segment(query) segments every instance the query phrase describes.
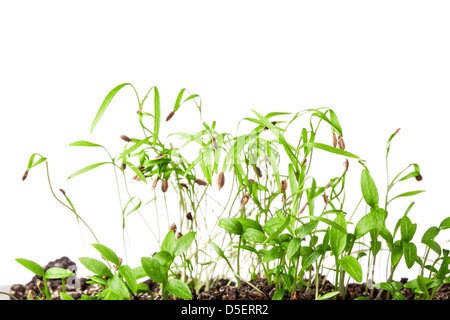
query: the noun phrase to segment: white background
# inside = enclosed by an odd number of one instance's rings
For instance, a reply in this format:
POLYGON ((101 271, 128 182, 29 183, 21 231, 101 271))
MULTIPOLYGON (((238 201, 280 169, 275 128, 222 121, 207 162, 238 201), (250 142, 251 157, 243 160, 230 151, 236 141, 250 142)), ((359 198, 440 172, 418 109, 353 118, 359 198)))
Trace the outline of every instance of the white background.
MULTIPOLYGON (((295 112, 308 108, 331 107, 340 119, 348 151, 355 153, 366 160, 383 199, 386 185, 384 161, 386 140, 398 128, 402 128, 391 148, 391 176, 411 163, 419 163, 424 179, 420 183, 412 179, 405 185, 404 190, 427 190, 415 199, 416 203, 409 215, 418 226, 416 244, 426 229, 450 215, 447 206, 449 177, 447 152, 448 140, 450 65, 450 3, 446 1, 114 1, 2 1, 0 5, 0 126, 2 143, 0 162, 0 284, 25 283, 33 276, 13 260, 21 256, 43 264, 65 255, 77 262, 80 256, 97 256, 87 245, 93 241, 84 230, 82 235, 73 215, 53 199, 47 184, 44 164, 32 169, 25 183, 21 179, 31 154, 37 152, 48 158, 52 183, 55 189, 64 188, 81 215, 85 218, 105 244, 121 252, 121 216, 111 169, 103 168, 67 181, 70 174, 91 163, 105 161, 105 154, 100 150, 65 147, 69 142, 87 140, 105 145, 115 156, 125 145, 118 137, 122 134, 138 137, 137 102, 131 87, 126 87, 117 95, 94 132, 90 134, 90 126, 98 108, 109 90, 121 83, 131 82, 142 96, 152 86, 158 86, 164 118, 170 112, 180 89, 184 88, 203 97, 203 120, 209 123, 217 119, 219 130, 234 133, 239 119, 252 116, 251 108, 264 114, 271 111, 295 112)), ((193 133, 201 129, 194 104, 184 106, 171 122, 163 124, 162 134, 182 130, 193 133)), ((150 235, 130 230, 130 237, 143 240, 134 242, 139 255, 150 254, 155 241, 150 235)), ((359 193, 360 165, 351 161, 347 193, 359 193)), ((390 223, 395 223, 412 199, 402 199, 389 213, 390 223)), ((447 232, 438 241, 443 244, 449 238, 447 232)), ((327 167, 326 154, 322 153, 323 166, 327 167)), ((340 171, 343 159, 337 161, 340 171)), ((141 220, 134 220, 137 229, 141 220)))

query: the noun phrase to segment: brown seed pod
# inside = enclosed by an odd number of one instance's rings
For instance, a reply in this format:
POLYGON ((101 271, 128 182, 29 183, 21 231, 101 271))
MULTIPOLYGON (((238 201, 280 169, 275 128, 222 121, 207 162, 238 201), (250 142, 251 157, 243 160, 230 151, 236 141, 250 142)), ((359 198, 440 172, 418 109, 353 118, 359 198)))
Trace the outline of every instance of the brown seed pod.
POLYGON ((251 195, 248 194, 244 195, 240 202, 241 202, 241 205, 244 206, 247 204, 250 198, 250 196, 251 195))
POLYGON ((165 193, 168 189, 169 185, 168 180, 164 179, 163 179, 161 183, 161 188, 162 192, 164 192, 165 193))
POLYGON ((343 150, 345 150, 345 144, 344 140, 342 136, 339 136, 338 139, 338 147, 343 150))
POLYGON ((160 178, 158 177, 160 176, 155 176, 157 177, 153 180, 152 187, 153 191, 155 189, 160 178))
POLYGON ((122 163, 122 169, 125 170, 126 168, 126 163, 122 163))
POLYGON ((141 181, 140 177, 136 174, 135 177, 134 175, 132 179, 137 181, 141 181))
POLYGON ((28 174, 28 172, 30 171, 26 170, 22 178, 22 182, 23 181, 27 178, 28 174))
POLYGON ((288 186, 288 182, 287 179, 285 179, 281 181, 281 192, 283 192, 287 191, 288 186))
POLYGON ((60 192, 65 196, 66 196, 66 194, 64 190, 63 189, 59 189, 60 192))
POLYGON ((194 181, 198 184, 202 186, 204 186, 208 185, 207 181, 201 179, 197 179, 194 181))
POLYGON ((166 122, 167 122, 174 116, 175 112, 173 109, 166 118, 166 122))
POLYGON ((250 185, 254 183, 256 181, 254 179, 250 179, 248 180, 250 185))
POLYGON ((189 212, 186 214, 186 218, 191 221, 193 218, 192 214, 193 213, 189 212))
POLYGON ((307 158, 304 158, 302 162, 302 166, 304 164, 306 164, 307 160, 307 158))
POLYGON ((218 175, 217 180, 217 185, 219 190, 222 190, 220 189, 224 186, 225 180, 224 173, 222 172, 218 175))
POLYGON ((176 238, 177 240, 183 236, 181 232, 178 232, 176 238))
POLYGON ((326 192, 324 192, 323 195, 322 194, 325 204, 328 202, 328 198, 326 192))
POLYGON ((337 141, 336 134, 333 130, 332 137, 332 139, 333 147, 335 147, 336 149, 337 145, 337 141))
POLYGON ((255 166, 254 168, 255 172, 260 179, 263 175, 261 169, 259 167, 255 166))
POLYGON ((303 213, 303 212, 308 204, 308 203, 307 201, 297 214, 297 216, 298 216, 303 213))
POLYGON ((399 133, 400 129, 399 127, 395 132, 394 135, 397 135, 399 133))
POLYGON ((415 175, 415 179, 418 181, 422 181, 423 178, 421 174, 419 173, 416 177, 415 175))
POLYGON ((218 147, 217 143, 214 137, 211 137, 212 146, 215 151, 217 151, 218 147))
POLYGON ((188 186, 184 183, 179 183, 179 186, 184 187, 182 188, 188 189, 188 186))
POLYGON ((122 135, 119 137, 123 140, 127 142, 130 142, 131 140, 128 136, 124 135, 122 135))
POLYGON ((325 187, 326 189, 331 187, 331 182, 328 182, 326 186, 325 187))
POLYGON ((285 194, 282 194, 282 200, 281 198, 282 203, 284 203, 286 199, 285 194))
POLYGON ((344 163, 344 168, 345 172, 347 172, 349 167, 349 162, 347 158, 344 163))
POLYGON ((175 223, 172 223, 169 229, 170 230, 174 231, 175 234, 177 230, 177 227, 175 223))

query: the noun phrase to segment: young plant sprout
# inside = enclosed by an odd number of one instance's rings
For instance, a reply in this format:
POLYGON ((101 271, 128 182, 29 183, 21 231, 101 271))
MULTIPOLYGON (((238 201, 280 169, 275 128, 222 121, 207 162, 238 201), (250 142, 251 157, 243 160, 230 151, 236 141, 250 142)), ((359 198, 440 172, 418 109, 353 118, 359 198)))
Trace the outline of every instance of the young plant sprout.
MULTIPOLYGON (((114 158, 104 146, 88 141, 75 141, 68 146, 98 148, 105 150, 105 161, 94 163, 71 174, 68 180, 105 165, 113 169, 122 215, 121 220, 125 262, 127 258, 126 217, 138 213, 145 222, 145 216, 156 216, 157 224, 146 224, 159 248, 159 252, 141 258, 141 264, 132 268, 101 242, 75 209, 65 191, 61 190, 65 203, 56 196, 51 187, 47 159, 37 153, 31 156, 22 180, 29 179, 31 169, 45 161, 51 192, 58 201, 75 214, 76 219, 88 228, 95 240, 94 246, 105 261, 86 257, 78 259, 93 275, 89 276, 90 282, 101 287, 102 291, 95 296, 83 296, 83 299, 122 300, 142 292, 154 294, 147 285, 137 280, 147 277, 158 284, 162 299, 176 298, 190 299, 203 288, 207 291, 215 279, 224 278, 236 281, 237 288, 259 277, 275 288, 271 298, 278 301, 305 289, 318 300, 348 299, 349 282, 366 283, 364 300, 379 298, 385 291, 387 299, 405 300, 402 290, 411 289, 415 299, 431 299, 442 286, 450 282, 449 249, 442 246, 438 236, 450 229, 450 217, 443 219, 439 226, 432 226, 423 234, 419 245, 425 247, 422 257, 418 251, 417 224, 412 221, 413 201, 404 212, 392 211, 390 204, 398 199, 419 196, 424 189, 392 194, 398 184, 413 187, 423 180, 419 165, 414 162, 391 178, 388 162, 392 142, 399 134, 399 128, 388 139, 386 149, 386 194, 381 195, 370 170, 375 166, 353 152, 350 138, 344 141, 343 129, 334 110, 327 108, 307 109, 294 114, 287 112, 272 112, 264 115, 252 110, 252 116, 241 120, 252 126, 251 131, 238 135, 220 131, 220 124, 202 122, 202 103, 199 96, 182 89, 176 98, 175 103, 162 123, 159 90, 152 86, 141 100, 133 84, 123 83, 111 90, 104 99, 91 125, 92 133, 115 96, 124 87, 129 86, 134 90, 137 100, 135 117, 142 132, 142 137, 120 136, 124 145, 123 151, 114 158), (200 114, 200 129, 192 133, 175 131, 163 139, 160 134, 161 126, 175 120, 185 112, 181 106, 193 102, 200 114), (343 165, 322 183, 322 177, 313 176, 312 162, 326 156, 333 162, 336 157, 343 165), (417 265, 420 270, 416 278, 404 283, 394 280, 394 274, 401 263, 410 269, 417 265), (346 202, 347 175, 357 173, 360 183, 353 189, 360 201, 355 205, 346 202), (386 281, 372 285, 382 252, 388 252, 388 273, 386 281), (169 221, 168 197, 176 197, 179 208, 179 218, 169 221), (131 194, 127 184, 131 181, 148 186, 144 195, 131 194), (197 155, 192 161, 183 155, 186 148, 192 148, 197 155), (179 148, 164 141, 177 137, 184 143, 179 148), (335 284, 332 290, 324 291, 327 278, 335 284), (122 178, 127 200, 123 199, 119 182, 122 178), (388 229, 387 221, 397 221, 394 229, 388 229), (323 131, 329 141, 320 141, 323 131), (145 103, 153 97, 150 109, 145 103), (160 212, 162 202, 167 212, 160 212)), ((19 263, 44 278, 42 292, 50 299, 46 279, 53 277, 66 279, 70 272, 55 269, 44 272, 41 266, 24 259, 18 259, 19 263)), ((62 291, 62 298, 71 299, 62 291)))

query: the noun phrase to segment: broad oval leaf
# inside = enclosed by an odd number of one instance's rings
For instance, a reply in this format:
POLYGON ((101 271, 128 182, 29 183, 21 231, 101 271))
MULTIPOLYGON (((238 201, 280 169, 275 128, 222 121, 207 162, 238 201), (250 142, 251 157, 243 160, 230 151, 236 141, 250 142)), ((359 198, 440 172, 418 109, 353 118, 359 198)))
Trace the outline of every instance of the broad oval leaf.
POLYGON ((414 243, 410 242, 403 241, 402 245, 403 249, 403 253, 405 258, 406 266, 407 264, 408 269, 412 268, 417 258, 417 248, 414 243))
POLYGON ((339 260, 339 263, 346 272, 355 280, 359 283, 362 282, 363 274, 361 265, 355 257, 348 255, 343 257, 343 258, 339 260))
POLYGON ((219 226, 229 232, 238 235, 242 235, 244 229, 243 228, 242 224, 237 220, 233 218, 223 218, 219 220, 219 226))
POLYGON ((86 268, 92 272, 97 275, 102 276, 112 277, 113 275, 112 273, 106 265, 102 262, 98 260, 87 257, 80 257, 79 260, 86 268))
POLYGON ((39 276, 40 276, 44 277, 45 275, 44 269, 38 264, 36 262, 26 259, 21 258, 17 258, 16 261, 29 270, 35 274, 39 276))
POLYGON ((166 276, 163 271, 163 266, 156 260, 152 258, 147 257, 143 257, 142 256, 141 261, 142 266, 147 274, 152 280, 153 281, 159 283, 164 283, 166 280, 166 276))
POLYGON ((257 243, 262 243, 267 239, 266 235, 262 232, 258 230, 252 228, 248 228, 242 235, 242 238, 247 239, 245 240, 251 241, 257 243))
POLYGON ((180 255, 188 250, 195 238, 196 234, 196 232, 189 232, 181 237, 176 241, 173 254, 174 256, 175 257, 180 255))
POLYGON ((369 171, 366 169, 364 169, 361 174, 361 188, 363 196, 367 204, 372 208, 376 208, 378 207, 379 199, 378 191, 376 187, 375 183, 370 175, 369 171))
POLYGON ((52 267, 48 269, 45 274, 47 279, 64 279, 69 277, 73 275, 73 273, 72 271, 57 267, 52 267))
POLYGON ((127 265, 123 265, 119 267, 119 272, 124 278, 126 282, 126 284, 135 295, 137 292, 137 280, 134 272, 132 268, 127 265))
POLYGON ((300 239, 302 238, 293 238, 289 243, 288 248, 287 246, 286 254, 288 259, 292 259, 300 250, 302 240, 300 239))
POLYGON ((173 279, 168 282, 166 286, 167 290, 173 294, 174 295, 182 299, 189 300, 193 299, 192 298, 192 294, 189 288, 185 283, 178 279, 173 279))
POLYGON ((439 228, 442 230, 450 228, 450 217, 445 218, 441 223, 440 222, 439 228))
POLYGON ((92 245, 95 249, 99 251, 103 258, 113 263, 118 266, 120 265, 120 262, 118 257, 114 252, 114 251, 104 245, 96 243, 92 244, 92 245))
POLYGON ((130 294, 127 288, 122 280, 116 275, 114 275, 114 276, 108 279, 108 286, 112 292, 113 292, 118 296, 123 299, 124 298, 128 300, 130 299, 130 294))

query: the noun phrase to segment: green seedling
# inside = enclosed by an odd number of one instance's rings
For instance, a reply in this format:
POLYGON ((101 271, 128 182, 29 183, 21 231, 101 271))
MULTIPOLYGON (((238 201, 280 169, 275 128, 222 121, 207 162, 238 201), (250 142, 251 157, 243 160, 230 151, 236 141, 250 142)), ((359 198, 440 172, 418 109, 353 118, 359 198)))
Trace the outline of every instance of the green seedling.
MULTIPOLYGON (((44 271, 44 268, 35 262, 30 260, 21 258, 17 258, 16 261, 29 270, 35 274, 43 278, 43 286, 38 288, 45 297, 45 300, 51 300, 52 298, 48 287, 47 280, 50 279, 62 279, 62 291, 61 295, 66 295, 66 288, 65 283, 66 279, 72 276, 73 272, 65 269, 56 267, 52 267, 44 271)), ((38 296, 36 299, 40 299, 38 296)), ((30 297, 27 298, 31 299, 30 297)))
MULTIPOLYGON (((168 300, 169 294, 185 299, 191 299, 191 288, 198 293, 201 287, 208 289, 213 278, 234 276, 238 287, 249 278, 265 277, 268 283, 275 285, 274 301, 301 289, 314 290, 315 299, 346 299, 349 281, 365 283, 368 292, 370 279, 375 279, 382 253, 388 253, 388 275, 386 281, 379 284, 379 296, 386 290, 388 298, 401 299, 401 288, 393 277, 399 265, 404 263, 407 268, 420 267, 418 276, 404 286, 414 290, 416 299, 430 299, 449 279, 449 251, 439 239, 450 226, 450 217, 425 232, 419 242, 413 215, 414 201, 402 213, 392 209, 392 203, 420 196, 425 191, 415 187, 406 192, 396 193, 397 185, 412 186, 423 179, 419 165, 412 162, 391 179, 389 169, 392 144, 399 130, 389 136, 386 146, 386 193, 381 195, 379 179, 370 172, 374 166, 347 148, 343 127, 335 112, 329 108, 307 109, 294 114, 289 112, 273 112, 262 114, 254 110, 238 123, 249 126, 247 131, 235 135, 220 131, 220 122, 202 121, 202 102, 199 95, 180 90, 164 121, 159 89, 151 86, 142 100, 132 83, 123 83, 112 89, 105 97, 93 120, 90 131, 101 130, 100 121, 116 95, 124 88, 132 88, 137 99, 134 112, 142 135, 134 137, 120 136, 123 148, 116 157, 103 145, 83 140, 70 143, 70 147, 85 147, 103 152, 105 159, 76 170, 68 176, 68 181, 108 166, 116 183, 119 208, 117 222, 121 224, 125 260, 128 254, 126 221, 129 216, 139 214, 161 251, 150 257, 142 257, 140 266, 134 269, 122 263, 114 252, 102 245, 62 189, 65 202, 56 197, 50 182, 47 159, 36 153, 30 157, 23 181, 27 178, 30 170, 41 163, 46 163, 49 186, 54 197, 74 214, 78 222, 88 227, 97 244, 93 245, 107 262, 88 258, 79 259, 93 273, 90 282, 100 285, 104 290, 94 299, 130 299, 132 294, 149 290, 135 281, 147 276, 160 285, 162 297, 168 300), (174 132, 165 137, 161 137, 161 128, 188 111, 191 103, 200 116, 198 128, 192 132, 174 132), (160 227, 164 224, 171 225, 166 195, 176 196, 179 204, 179 227, 184 236, 173 231, 162 234, 160 227), (341 161, 344 165, 327 177, 316 176, 314 162, 323 156, 330 162, 341 161), (354 205, 346 201, 348 190, 347 175, 349 171, 359 176, 359 184, 352 188, 360 200, 354 205), (127 184, 131 180, 146 186, 144 195, 131 194, 127 184), (335 290, 325 295, 318 294, 330 272, 335 290), (144 218, 148 212, 156 217, 156 225, 149 225, 144 218), (392 230, 387 227, 390 221, 397 222, 392 230), (175 147, 169 139, 179 139, 175 147), (419 251, 421 246, 425 246, 423 256, 419 251), (225 268, 217 268, 225 261, 225 268), (367 271, 362 271, 365 262, 367 271), (195 158, 186 157, 188 153, 195 158)), ((374 286, 370 291, 363 299, 374 299, 374 286)))
POLYGON ((185 265, 177 266, 186 268, 188 260, 185 255, 195 238, 195 232, 191 232, 182 236, 177 241, 173 230, 170 230, 162 242, 161 251, 155 254, 151 257, 142 257, 141 259, 142 267, 148 276, 155 282, 160 284, 162 295, 164 300, 168 300, 168 294, 170 293, 183 299, 192 299, 192 294, 187 284, 181 279, 179 279, 177 274, 173 270, 174 266, 172 265, 176 257, 180 256, 184 256, 185 265))

